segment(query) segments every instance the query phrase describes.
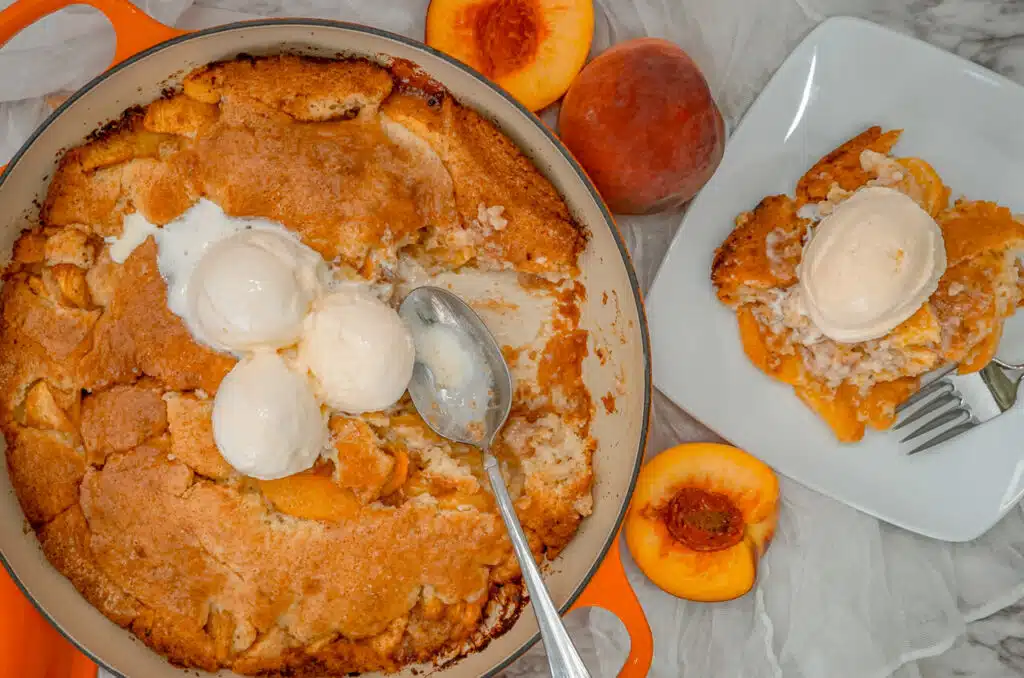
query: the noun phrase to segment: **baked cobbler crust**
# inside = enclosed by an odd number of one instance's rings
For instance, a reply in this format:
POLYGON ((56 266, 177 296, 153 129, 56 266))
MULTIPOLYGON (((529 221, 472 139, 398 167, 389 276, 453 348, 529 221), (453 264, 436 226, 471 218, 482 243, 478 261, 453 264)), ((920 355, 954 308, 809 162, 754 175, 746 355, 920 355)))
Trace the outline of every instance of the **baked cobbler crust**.
POLYGON ((386 412, 330 417, 332 448, 309 471, 272 482, 245 478, 227 464, 216 449, 211 428, 212 399, 235 358, 198 344, 168 307, 151 237, 119 265, 111 260, 107 242, 121 234, 124 215, 137 211, 155 225, 167 224, 205 196, 234 216, 260 216, 280 221, 336 267, 339 276, 399 287, 410 263, 427 274, 485 275, 545 303, 550 313, 529 345, 507 346, 519 384, 509 425, 495 447, 509 474, 517 509, 536 555, 553 557, 567 544, 590 509, 592 400, 581 376, 588 335, 579 325, 579 307, 587 291, 573 278, 586 239, 554 189, 496 127, 443 92, 420 93, 397 85, 387 69, 365 61, 272 57, 211 64, 188 75, 180 92, 134 110, 61 158, 38 223, 19 238, 0 293, 0 420, 12 484, 50 562, 101 612, 180 665, 274 675, 341 675, 453 658, 480 645, 514 619, 523 602, 519 571, 475 449, 441 440, 428 429, 406 398, 386 412))
POLYGON ((920 158, 897 158, 890 154, 902 131, 871 127, 820 159, 796 184, 795 198, 785 195, 767 196, 751 211, 738 215, 735 228, 715 252, 710 275, 720 301, 736 310, 744 351, 757 368, 792 386, 798 396, 828 422, 839 440, 850 443, 862 439, 866 425, 883 431, 894 423, 896 406, 917 389, 920 375, 947 363, 958 364, 962 374, 982 369, 995 355, 1004 322, 1024 301, 1024 279, 1020 257, 1024 252, 1024 222, 1005 208, 990 202, 961 199, 949 206, 950 191, 932 167, 920 158), (879 339, 845 345, 823 336, 799 310, 793 292, 803 249, 818 220, 855 191, 867 185, 889 186, 906 194, 937 220, 945 241, 947 268, 936 291, 913 316, 879 339))

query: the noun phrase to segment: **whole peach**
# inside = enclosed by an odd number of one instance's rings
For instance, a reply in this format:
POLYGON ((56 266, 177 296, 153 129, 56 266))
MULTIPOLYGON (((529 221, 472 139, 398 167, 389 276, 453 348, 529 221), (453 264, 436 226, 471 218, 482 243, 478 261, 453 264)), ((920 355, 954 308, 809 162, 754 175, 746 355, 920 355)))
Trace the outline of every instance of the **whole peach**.
POLYGON ((725 140, 724 122, 700 69, 680 47, 661 39, 643 38, 620 43, 601 54, 583 69, 566 93, 559 116, 559 135, 590 176, 613 212, 642 215, 674 207, 688 201, 711 177, 723 156, 725 140))

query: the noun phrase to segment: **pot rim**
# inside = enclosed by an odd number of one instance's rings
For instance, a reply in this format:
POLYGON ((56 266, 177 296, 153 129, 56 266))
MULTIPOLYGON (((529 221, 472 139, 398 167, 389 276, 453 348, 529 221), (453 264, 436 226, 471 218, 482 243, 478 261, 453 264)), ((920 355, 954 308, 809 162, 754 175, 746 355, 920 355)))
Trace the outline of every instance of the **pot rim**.
MULTIPOLYGON (((627 492, 597 558, 558 611, 563 616, 581 595, 603 562, 616 539, 628 509, 644 459, 652 411, 653 388, 649 329, 640 285, 622 234, 606 204, 582 167, 551 129, 535 115, 497 84, 455 58, 420 41, 400 34, 359 23, 337 20, 310 18, 270 18, 238 21, 189 32, 160 42, 129 57, 97 75, 71 95, 38 126, 12 157, 0 175, 0 188, 4 184, 14 167, 41 134, 79 98, 126 67, 150 55, 196 38, 249 28, 286 25, 337 28, 363 33, 398 42, 442 60, 473 77, 477 83, 500 95, 507 103, 526 115, 555 147, 583 183, 598 207, 611 232, 626 270, 638 315, 644 366, 644 400, 638 449, 627 492)), ((0 562, 18 588, 46 620, 68 641, 98 666, 117 678, 128 678, 108 665, 98 656, 71 636, 36 600, 10 566, 0 544, 0 562)), ((531 638, 492 667, 482 678, 490 678, 506 668, 532 648, 540 638, 539 629, 531 638)))

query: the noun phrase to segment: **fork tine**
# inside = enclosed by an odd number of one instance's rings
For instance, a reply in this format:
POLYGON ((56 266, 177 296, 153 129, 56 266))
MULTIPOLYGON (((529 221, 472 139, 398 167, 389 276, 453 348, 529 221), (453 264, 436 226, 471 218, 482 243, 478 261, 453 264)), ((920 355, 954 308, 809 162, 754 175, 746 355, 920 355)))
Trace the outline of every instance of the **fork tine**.
POLYGON ((953 384, 945 379, 937 379, 924 386, 895 408, 897 414, 932 395, 943 392, 947 390, 953 390, 953 384))
POLYGON ((928 401, 922 406, 914 411, 906 418, 893 427, 893 430, 897 430, 933 413, 952 403, 961 402, 963 397, 950 386, 950 392, 928 401))
POLYGON ((956 407, 942 413, 933 419, 927 422, 899 441, 906 442, 938 428, 946 424, 957 420, 966 415, 970 419, 971 413, 963 407, 956 407))
POLYGON ((926 450, 948 440, 958 436, 976 426, 977 422, 971 420, 953 427, 944 431, 932 439, 908 452, 907 455, 913 455, 926 450))

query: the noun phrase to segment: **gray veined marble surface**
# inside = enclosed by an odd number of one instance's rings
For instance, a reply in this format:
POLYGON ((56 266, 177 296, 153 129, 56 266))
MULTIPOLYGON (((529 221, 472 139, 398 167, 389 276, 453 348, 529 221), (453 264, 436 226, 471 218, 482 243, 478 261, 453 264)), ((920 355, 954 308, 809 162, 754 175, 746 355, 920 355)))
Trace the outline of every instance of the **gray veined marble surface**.
POLYGON ((987 618, 969 624, 967 636, 943 655, 919 662, 922 678, 1016 678, 1024 675, 1024 604, 1016 604, 987 618))

